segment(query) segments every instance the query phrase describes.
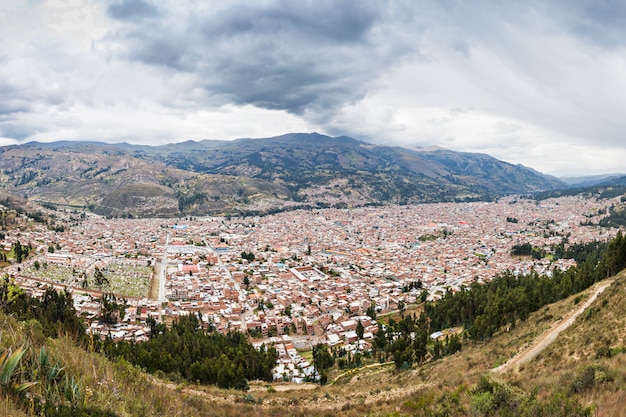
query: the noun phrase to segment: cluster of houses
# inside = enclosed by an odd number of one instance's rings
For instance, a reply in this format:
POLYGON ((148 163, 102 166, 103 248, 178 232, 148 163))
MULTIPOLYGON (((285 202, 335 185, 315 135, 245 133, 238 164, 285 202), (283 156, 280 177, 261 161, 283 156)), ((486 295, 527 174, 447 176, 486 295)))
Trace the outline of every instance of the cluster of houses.
MULTIPOLYGON (((88 215, 73 227, 59 233, 36 225, 17 234, 7 233, 1 244, 5 249, 18 240, 33 245, 36 255, 26 262, 38 261, 87 271, 113 261, 151 265, 155 269, 152 285, 163 289, 140 296, 125 296, 126 308, 113 325, 103 323, 99 291, 80 288, 79 282, 70 282, 76 309, 90 322, 89 331, 102 337, 141 341, 149 337, 148 317, 167 322, 187 314, 199 314, 204 324, 222 332, 243 331, 260 343, 273 343, 281 354, 274 378, 299 381, 316 377, 312 365, 302 358, 294 347, 295 338, 356 350, 366 349, 379 328, 371 316, 399 309, 404 305, 418 302, 424 295, 433 300, 448 290, 457 291, 475 281, 482 282, 506 270, 521 274, 533 270, 549 274, 552 268, 567 268, 575 264, 572 260, 537 259, 513 257, 509 254, 513 245, 528 242, 547 251, 566 237, 570 243, 610 238, 615 232, 582 225, 591 213, 598 212, 598 201, 569 197, 538 204, 529 200, 510 199, 491 203, 435 204, 285 212, 272 216, 248 218, 196 218, 183 221, 172 219, 109 219, 88 215), (360 322, 364 330, 361 338, 356 332, 360 322)), ((5 271, 17 278, 25 288, 37 295, 48 284, 62 289, 68 282, 45 281, 33 273, 24 275, 24 266, 12 265, 5 271)), ((611 199, 601 203, 610 206, 611 199)))

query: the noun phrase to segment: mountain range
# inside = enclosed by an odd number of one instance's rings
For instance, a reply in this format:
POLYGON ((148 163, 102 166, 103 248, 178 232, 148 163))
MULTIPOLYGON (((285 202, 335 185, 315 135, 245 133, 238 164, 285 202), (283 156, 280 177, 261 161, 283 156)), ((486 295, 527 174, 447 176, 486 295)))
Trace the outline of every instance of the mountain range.
POLYGON ((299 207, 342 207, 392 203, 403 204, 432 202, 489 200, 510 194, 524 194, 567 187, 562 181, 524 166, 511 164, 484 154, 455 152, 443 149, 375 145, 347 137, 331 137, 315 133, 294 133, 265 139, 209 140, 183 142, 157 146, 71 141, 44 143, 33 142, 0 148, 0 187, 7 191, 36 201, 74 207, 85 207, 102 215, 129 217, 163 217, 212 214, 259 214, 299 207))

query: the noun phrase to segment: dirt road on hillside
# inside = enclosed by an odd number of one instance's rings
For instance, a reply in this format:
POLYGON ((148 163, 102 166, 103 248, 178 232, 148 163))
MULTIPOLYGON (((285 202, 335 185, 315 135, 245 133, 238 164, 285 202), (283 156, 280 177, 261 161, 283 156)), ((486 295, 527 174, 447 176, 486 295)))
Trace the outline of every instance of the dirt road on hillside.
POLYGON ((573 310, 569 312, 567 316, 556 322, 544 333, 540 336, 528 347, 510 359, 504 364, 495 368, 491 369, 492 372, 501 373, 505 372, 511 369, 516 370, 521 366, 529 362, 533 359, 555 340, 561 332, 573 324, 576 318, 586 310, 606 288, 612 284, 612 280, 599 284, 589 299, 585 302, 573 310))

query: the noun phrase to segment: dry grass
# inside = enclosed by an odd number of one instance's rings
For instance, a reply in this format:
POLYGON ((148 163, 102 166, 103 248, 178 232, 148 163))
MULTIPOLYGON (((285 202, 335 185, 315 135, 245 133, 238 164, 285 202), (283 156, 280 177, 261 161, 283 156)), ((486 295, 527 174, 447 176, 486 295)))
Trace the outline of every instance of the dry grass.
POLYGON ((597 366, 607 370, 608 380, 597 384, 593 388, 578 394, 585 403, 595 405, 594 416, 622 416, 626 414, 626 348, 624 341, 626 336, 626 274, 622 272, 611 287, 607 288, 590 307, 587 311, 580 316, 571 327, 560 334, 558 339, 533 361, 528 364, 516 375, 511 376, 513 381, 528 388, 537 387, 541 396, 558 390, 567 391, 571 384, 586 367, 597 366))
POLYGON ((23 411, 16 408, 12 400, 7 398, 2 398, 0 401, 0 417, 28 417, 23 411))

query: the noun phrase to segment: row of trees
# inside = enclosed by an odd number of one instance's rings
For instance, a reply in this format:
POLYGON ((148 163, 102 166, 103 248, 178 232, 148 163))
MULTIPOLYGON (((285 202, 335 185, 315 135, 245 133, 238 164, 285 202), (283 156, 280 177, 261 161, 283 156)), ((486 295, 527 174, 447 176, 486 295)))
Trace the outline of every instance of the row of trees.
POLYGON ((531 256, 535 259, 539 259, 543 258, 546 254, 544 250, 540 248, 534 247, 529 243, 522 244, 517 244, 512 247, 511 252, 511 256, 531 256))
POLYGON ((180 376, 190 381, 217 385, 223 388, 232 388, 246 390, 248 386, 248 380, 258 379, 272 381, 271 369, 275 366, 278 355, 273 347, 267 348, 263 346, 258 350, 248 341, 244 334, 237 332, 230 332, 225 335, 218 332, 202 328, 200 319, 194 314, 184 317, 179 317, 169 328, 154 321, 151 322, 152 334, 149 341, 140 343, 124 341, 116 342, 106 338, 99 349, 111 358, 123 358, 132 363, 140 366, 153 373, 158 371, 171 376, 180 376))
POLYGON ((69 291, 58 292, 50 287, 46 289, 41 299, 33 298, 6 276, 0 279, 0 307, 5 313, 14 315, 17 319, 22 321, 35 320, 40 322, 44 334, 48 337, 56 337, 60 334, 69 334, 81 340, 85 334, 85 326, 77 315, 69 291))
POLYGON ((517 276, 510 272, 505 273, 484 284, 473 283, 470 287, 456 293, 448 291, 443 298, 435 303, 431 302, 425 304, 424 315, 432 331, 452 326, 464 326, 468 331, 469 336, 476 341, 491 337, 502 325, 515 326, 517 320, 525 320, 530 314, 546 305, 557 301, 584 290, 600 280, 614 275, 626 267, 626 240, 619 231, 617 236, 608 243, 594 242, 573 246, 563 253, 576 259, 579 265, 564 271, 554 268, 551 277, 541 276, 533 271, 529 274, 517 276))
POLYGON ((21 263, 23 260, 27 258, 29 254, 32 250, 32 247, 30 243, 27 245, 22 245, 19 240, 14 243, 12 248, 14 253, 15 258, 17 263, 21 263))
MULTIPOLYGON (((372 353, 381 363, 389 360, 393 361, 397 369, 407 369, 416 363, 421 363, 429 358, 436 359, 461 351, 462 345, 461 336, 454 333, 431 340, 428 331, 429 327, 424 314, 417 318, 412 315, 404 315, 398 322, 391 318, 386 326, 378 322, 378 331, 372 343, 372 353)), ((320 376, 320 380, 323 384, 327 379, 327 371, 336 364, 342 369, 346 367, 360 367, 362 356, 369 356, 371 352, 357 352, 353 354, 349 354, 343 349, 332 348, 324 344, 318 344, 313 349, 313 363, 320 376)), ((360 335, 357 328, 357 333, 362 339, 362 331, 360 335)))

